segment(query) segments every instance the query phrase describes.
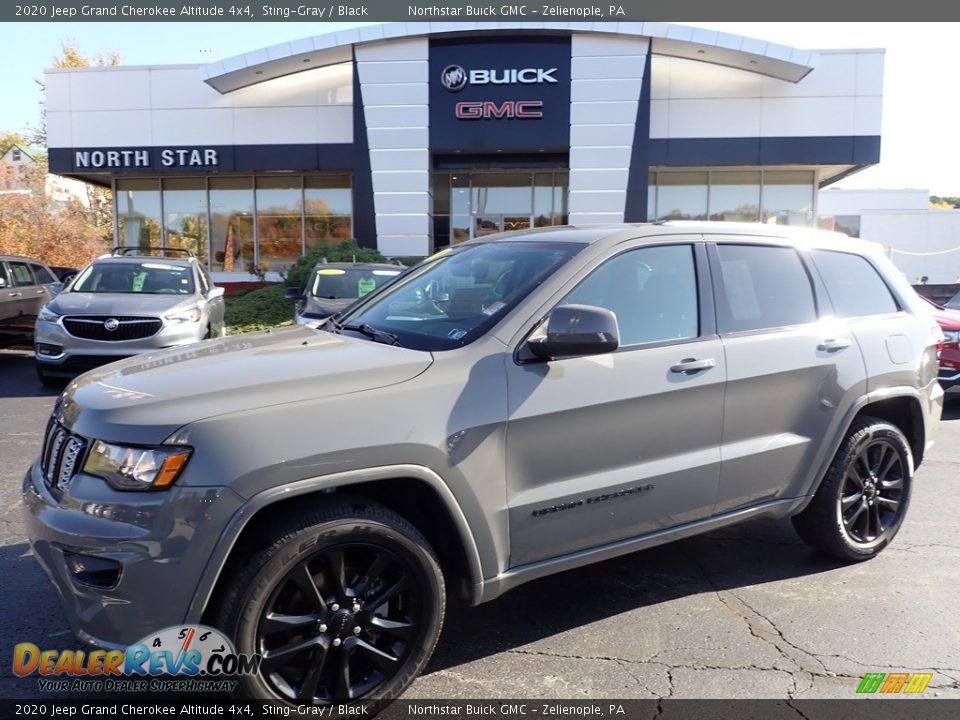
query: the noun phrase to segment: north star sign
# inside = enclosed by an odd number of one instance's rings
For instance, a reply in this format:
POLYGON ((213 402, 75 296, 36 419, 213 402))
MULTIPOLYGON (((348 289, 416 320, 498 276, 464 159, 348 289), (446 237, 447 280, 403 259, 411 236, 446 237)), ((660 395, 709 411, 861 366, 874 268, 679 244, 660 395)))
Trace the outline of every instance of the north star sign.
MULTIPOLYGON (((127 150, 111 150, 77 150, 74 154, 74 169, 124 168, 153 167, 152 151, 147 149, 127 150)), ((219 167, 219 152, 213 148, 190 149, 178 149, 170 148, 159 150, 160 165, 164 167, 219 167)))

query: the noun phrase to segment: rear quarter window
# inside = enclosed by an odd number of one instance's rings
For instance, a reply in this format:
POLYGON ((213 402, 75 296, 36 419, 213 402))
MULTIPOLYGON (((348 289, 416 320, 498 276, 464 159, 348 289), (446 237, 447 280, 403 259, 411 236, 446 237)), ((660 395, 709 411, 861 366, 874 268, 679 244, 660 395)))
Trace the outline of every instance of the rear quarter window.
POLYGON ((718 291, 718 325, 721 333, 757 331, 805 324, 816 321, 817 313, 811 282, 803 263, 795 250, 789 247, 758 245, 743 245, 722 243, 717 245, 721 282, 718 291))
POLYGON ((837 317, 848 318, 890 314, 900 311, 900 307, 880 274, 866 258, 853 254, 841 252, 817 250, 811 254, 824 283, 837 317))

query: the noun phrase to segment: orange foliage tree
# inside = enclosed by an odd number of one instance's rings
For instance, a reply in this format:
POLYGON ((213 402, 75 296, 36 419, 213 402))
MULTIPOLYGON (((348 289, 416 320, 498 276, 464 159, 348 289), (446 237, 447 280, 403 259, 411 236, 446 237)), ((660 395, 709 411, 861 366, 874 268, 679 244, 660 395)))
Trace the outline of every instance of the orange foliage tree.
POLYGON ((51 201, 45 193, 46 168, 42 165, 28 173, 26 177, 15 177, 11 167, 0 165, 0 254, 14 254, 41 260, 51 265, 74 267, 80 267, 99 254, 109 249, 109 241, 104 237, 101 229, 90 223, 89 213, 82 203, 73 198, 65 204, 51 201))

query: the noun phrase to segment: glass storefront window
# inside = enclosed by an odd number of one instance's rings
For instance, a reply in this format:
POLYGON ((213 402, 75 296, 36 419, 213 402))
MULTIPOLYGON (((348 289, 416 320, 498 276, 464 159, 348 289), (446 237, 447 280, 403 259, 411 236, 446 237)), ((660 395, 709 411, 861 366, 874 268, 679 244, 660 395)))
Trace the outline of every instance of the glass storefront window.
POLYGON ((207 264, 208 250, 208 227, 206 181, 202 179, 171 178, 162 180, 165 239, 164 245, 192 250, 205 266, 207 264))
POLYGON ((306 250, 321 245, 336 245, 352 237, 352 195, 349 175, 330 175, 328 176, 309 176, 304 179, 304 205, 306 250))
POLYGON ((760 172, 740 171, 718 172, 710 172, 709 199, 709 216, 711 220, 747 222, 757 222, 759 218, 760 202, 760 172))
POLYGON ((469 215, 454 215, 451 220, 451 231, 452 243, 456 244, 470 239, 470 234, 471 220, 469 215))
POLYGON ((563 224, 565 220, 565 209, 564 205, 567 173, 536 173, 534 177, 533 214, 535 227, 540 227, 563 224))
POLYGON ((292 265, 303 253, 302 177, 256 177, 256 195, 258 242, 258 264, 262 270, 276 271, 284 269, 292 265))
POLYGON ((161 246, 161 204, 159 179, 117 179, 116 184, 116 201, 118 232, 118 239, 121 246, 145 248, 161 246))
POLYGON ((657 220, 705 220, 707 216, 708 172, 660 172, 658 181, 657 220))
POLYGON ((529 228, 565 224, 567 220, 567 194, 570 174, 566 171, 543 170, 539 171, 479 172, 438 172, 433 174, 434 247, 438 248, 450 243, 456 244, 474 237, 529 228), (442 228, 447 229, 447 234, 442 236, 436 234, 442 228), (442 223, 437 222, 436 218, 444 218, 442 223))
POLYGON ((210 213, 211 221, 211 249, 212 253, 210 269, 214 271, 231 272, 248 272, 248 266, 252 265, 255 259, 254 236, 254 206, 253 181, 251 177, 231 177, 227 178, 211 178, 209 182, 210 213))
POLYGON ((491 173, 487 174, 473 174, 471 178, 472 189, 471 194, 472 211, 476 215, 503 214, 530 214, 532 203, 532 178, 530 173, 491 173))
POLYGON ((814 171, 765 171, 763 175, 763 207, 762 222, 776 224, 810 226, 813 221, 814 186, 814 171))
POLYGON ((648 220, 664 220, 675 219, 702 220, 708 217, 712 220, 758 222, 808 226, 813 224, 815 185, 814 172, 810 170, 746 170, 723 169, 704 171, 655 170, 648 175, 648 220))

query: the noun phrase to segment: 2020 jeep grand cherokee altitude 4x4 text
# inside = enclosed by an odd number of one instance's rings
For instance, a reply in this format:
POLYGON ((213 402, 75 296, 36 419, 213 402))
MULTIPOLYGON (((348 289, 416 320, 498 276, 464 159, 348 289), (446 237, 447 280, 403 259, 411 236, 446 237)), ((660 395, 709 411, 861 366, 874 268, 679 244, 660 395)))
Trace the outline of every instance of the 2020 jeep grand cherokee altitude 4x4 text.
POLYGON ((670 224, 552 229, 483 239, 444 250, 318 329, 302 327, 229 338, 112 364, 72 383, 54 407, 41 457, 30 469, 22 487, 33 552, 59 590, 74 630, 87 642, 107 646, 125 645, 168 625, 204 622, 230 635, 240 652, 262 655, 259 671, 240 680, 244 694, 298 704, 375 700, 398 695, 426 664, 438 637, 448 588, 470 603, 484 602, 527 580, 761 515, 791 517, 802 538, 848 562, 872 558, 890 542, 905 519, 913 478, 940 417, 943 393, 937 382, 936 325, 921 301, 888 261, 864 242, 813 231, 726 224, 670 224))

